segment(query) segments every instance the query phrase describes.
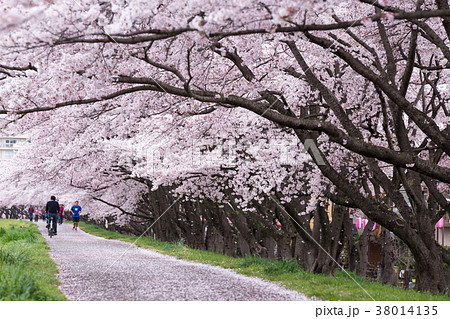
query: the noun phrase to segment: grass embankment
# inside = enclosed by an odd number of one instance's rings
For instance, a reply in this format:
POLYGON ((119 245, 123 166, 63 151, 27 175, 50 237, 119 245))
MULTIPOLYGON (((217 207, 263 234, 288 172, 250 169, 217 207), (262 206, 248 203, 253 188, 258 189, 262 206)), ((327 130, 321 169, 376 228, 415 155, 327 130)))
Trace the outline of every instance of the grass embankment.
POLYGON ((36 225, 28 221, 6 220, 0 220, 0 300, 42 301, 47 300, 66 300, 65 296, 57 289, 58 281, 55 275, 57 271, 56 265, 48 254, 49 248, 47 243, 40 233, 36 225))
POLYGON ((371 282, 350 272, 351 279, 346 273, 337 271, 334 277, 309 273, 305 271, 294 262, 284 261, 277 261, 253 257, 236 258, 227 256, 214 252, 192 249, 182 244, 182 242, 170 243, 160 241, 147 237, 143 237, 138 240, 136 236, 125 235, 105 230, 97 226, 80 222, 80 227, 85 231, 91 234, 109 239, 114 239, 134 243, 138 246, 182 259, 228 268, 245 275, 258 277, 270 281, 276 282, 287 288, 298 291, 308 296, 323 300, 372 300, 370 296, 357 285, 361 285, 376 301, 386 301, 445 300, 450 300, 450 297, 442 295, 434 295, 427 293, 422 293, 412 290, 405 290, 398 288, 371 282))

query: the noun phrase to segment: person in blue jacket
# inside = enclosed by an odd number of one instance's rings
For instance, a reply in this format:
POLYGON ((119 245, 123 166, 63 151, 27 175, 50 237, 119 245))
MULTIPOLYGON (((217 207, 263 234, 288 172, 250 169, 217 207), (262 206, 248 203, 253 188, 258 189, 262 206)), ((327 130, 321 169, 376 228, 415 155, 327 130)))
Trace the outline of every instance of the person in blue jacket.
POLYGON ((73 229, 76 230, 77 230, 80 217, 80 213, 82 209, 79 205, 78 200, 77 202, 76 200, 75 205, 73 205, 71 209, 73 222, 74 224, 73 229))

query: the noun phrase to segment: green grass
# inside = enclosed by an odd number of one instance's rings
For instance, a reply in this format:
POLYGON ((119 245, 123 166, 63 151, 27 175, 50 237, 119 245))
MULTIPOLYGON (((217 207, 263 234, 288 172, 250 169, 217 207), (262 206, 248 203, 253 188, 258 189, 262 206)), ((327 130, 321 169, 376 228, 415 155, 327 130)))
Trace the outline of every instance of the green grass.
POLYGON ((347 274, 343 272, 337 271, 334 276, 330 276, 314 274, 304 271, 296 262, 270 260, 257 257, 250 257, 236 258, 227 256, 214 252, 192 249, 184 245, 182 241, 171 243, 155 240, 149 237, 143 237, 138 240, 136 236, 131 236, 108 231, 96 226, 80 222, 80 227, 85 231, 91 234, 109 239, 114 239, 134 243, 138 246, 178 258, 227 268, 248 276, 252 276, 275 282, 287 288, 298 291, 308 296, 323 300, 372 300, 368 293, 377 301, 439 301, 450 300, 450 296, 440 295, 433 295, 429 293, 422 293, 412 290, 406 290, 369 281, 352 273, 347 274), (368 294, 361 288, 362 286, 368 294))
POLYGON ((0 220, 0 300, 42 301, 49 300, 66 300, 65 296, 57 288, 59 282, 56 277, 57 269, 56 265, 49 256, 49 248, 47 243, 38 230, 37 225, 27 221, 7 220, 0 220))

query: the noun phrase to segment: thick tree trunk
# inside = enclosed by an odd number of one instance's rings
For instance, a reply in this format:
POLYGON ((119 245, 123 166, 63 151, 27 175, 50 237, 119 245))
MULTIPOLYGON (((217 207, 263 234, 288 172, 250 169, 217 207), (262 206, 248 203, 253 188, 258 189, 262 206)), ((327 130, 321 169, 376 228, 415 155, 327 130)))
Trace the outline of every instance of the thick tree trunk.
POLYGON ((280 259, 292 259, 292 253, 290 245, 290 238, 286 235, 284 236, 280 236, 277 241, 277 258, 280 259))
POLYGON ((267 258, 270 259, 275 259, 275 247, 276 243, 274 239, 271 237, 267 237, 263 239, 263 243, 267 251, 267 258))
POLYGON ((415 270, 417 278, 416 288, 421 291, 429 291, 433 293, 442 293, 446 291, 448 292, 445 281, 445 277, 444 266, 441 248, 437 243, 434 236, 435 222, 429 218, 429 215, 427 211, 416 210, 416 216, 418 224, 416 233, 413 231, 402 239, 408 246, 415 260, 415 270))
POLYGON ((397 277, 394 271, 394 254, 392 240, 393 240, 390 235, 390 231, 382 227, 382 251, 380 267, 381 269, 381 280, 383 284, 397 285, 397 277))
POLYGON ((212 250, 215 251, 222 253, 224 253, 224 241, 223 237, 219 232, 215 231, 213 234, 212 239, 212 250))
POLYGON ((297 236, 295 239, 294 258, 297 259, 299 264, 306 270, 311 269, 311 268, 314 263, 314 258, 311 253, 311 249, 308 245, 308 244, 304 242, 302 238, 297 234, 297 236))
POLYGON ((348 262, 348 267, 350 271, 355 272, 356 268, 355 245, 352 228, 352 224, 349 217, 349 213, 344 215, 343 225, 345 236, 345 244, 347 248, 348 262))
POLYGON ((416 260, 417 280, 417 289, 420 291, 429 291, 434 293, 438 293, 443 292, 447 289, 445 282, 445 277, 441 259, 440 255, 431 253, 432 258, 428 259, 428 258, 416 260))
POLYGON ((332 272, 338 266, 337 263, 339 260, 340 255, 344 246, 345 232, 343 223, 345 215, 348 219, 348 211, 344 207, 339 205, 335 205, 332 218, 330 234, 331 246, 330 253, 335 262, 332 263, 332 272))
POLYGON ((366 227, 360 236, 359 241, 358 239, 357 245, 359 256, 359 262, 357 270, 357 273, 359 276, 366 277, 369 260, 369 237, 370 233, 369 231, 373 226, 373 222, 369 220, 369 221, 366 227))
POLYGON ((220 229, 221 233, 223 236, 223 253, 230 256, 234 256, 235 254, 235 244, 233 235, 232 230, 229 224, 226 216, 224 211, 220 210, 217 206, 218 205, 214 205, 214 209, 217 217, 220 220, 218 220, 216 225, 218 229, 220 229))
POLYGON ((417 282, 416 286, 419 291, 429 291, 435 293, 441 293, 447 290, 445 279, 445 275, 442 258, 439 247, 434 242, 431 246, 424 249, 412 251, 415 261, 415 266, 417 278, 417 282))
POLYGON ((251 255, 251 252, 250 247, 247 241, 240 236, 238 238, 238 245, 239 251, 242 256, 247 256, 251 255))
POLYGON ((315 229, 313 232, 318 239, 322 247, 319 247, 316 259, 311 270, 315 273, 332 274, 338 265, 338 259, 343 246, 342 242, 343 236, 343 225, 344 215, 346 212, 344 208, 336 205, 333 214, 331 225, 326 210, 322 207, 318 207, 316 216, 318 220, 314 222, 314 227, 319 227, 318 233, 315 229))
POLYGON ((253 254, 257 255, 261 257, 267 257, 267 249, 259 244, 254 235, 252 230, 249 226, 246 219, 242 213, 238 213, 233 212, 232 218, 239 232, 239 240, 246 241, 249 248, 249 253, 245 253, 245 255, 249 254, 253 254))
POLYGON ((187 227, 186 238, 190 238, 189 239, 188 245, 193 248, 198 249, 205 249, 203 237, 204 237, 203 232, 203 224, 199 217, 200 215, 200 210, 198 206, 191 202, 181 204, 182 208, 183 206, 185 217, 186 215, 187 222, 186 224, 191 227, 187 227))

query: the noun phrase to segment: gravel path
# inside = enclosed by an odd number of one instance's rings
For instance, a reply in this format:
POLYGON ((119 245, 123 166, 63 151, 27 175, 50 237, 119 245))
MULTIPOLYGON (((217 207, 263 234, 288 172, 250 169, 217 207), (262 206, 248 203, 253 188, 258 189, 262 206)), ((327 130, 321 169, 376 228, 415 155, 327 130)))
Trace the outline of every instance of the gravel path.
POLYGON ((51 246, 51 256, 59 266, 60 289, 70 300, 309 300, 303 295, 259 279, 244 276, 223 268, 186 261, 140 248, 131 244, 115 240, 109 240, 91 235, 80 230, 74 231, 69 223, 58 227, 58 235, 50 239, 47 234, 44 222, 39 221, 39 229, 51 246))

